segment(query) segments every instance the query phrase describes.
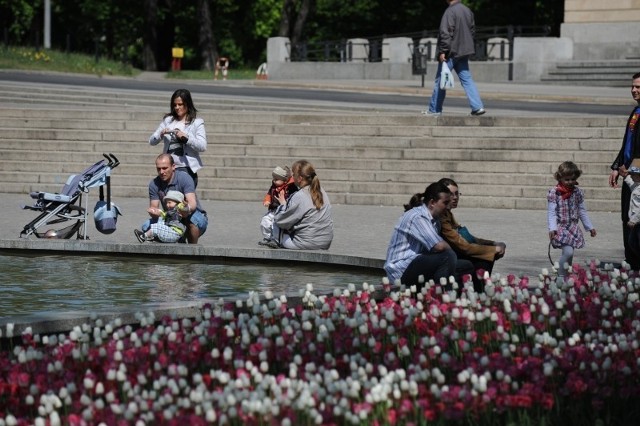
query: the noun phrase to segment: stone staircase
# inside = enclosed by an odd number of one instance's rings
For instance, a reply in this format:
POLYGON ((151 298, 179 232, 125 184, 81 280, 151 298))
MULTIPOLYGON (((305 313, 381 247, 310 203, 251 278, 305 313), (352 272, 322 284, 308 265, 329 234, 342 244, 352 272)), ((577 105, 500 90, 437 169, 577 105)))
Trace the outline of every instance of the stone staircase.
MULTIPOLYGON (((580 183, 585 190, 589 209, 595 211, 618 210, 619 193, 607 187, 609 165, 620 145, 625 118, 587 117, 561 117, 543 118, 504 116, 427 118, 417 115, 352 108, 329 108, 272 101, 265 102, 195 97, 195 101, 206 124, 208 148, 202 157, 205 167, 200 173, 198 196, 205 200, 260 201, 270 184, 270 173, 275 165, 287 165, 302 157, 313 163, 333 204, 346 204, 401 206, 414 193, 423 191, 427 184, 442 177, 452 177, 460 184, 465 207, 517 209, 546 209, 546 190, 555 184, 553 173, 561 161, 573 160, 584 170, 580 183)), ((70 175, 101 159, 103 152, 112 152, 122 163, 112 174, 113 196, 147 198, 147 183, 155 174, 154 159, 160 152, 160 146, 150 147, 146 141, 168 109, 168 96, 149 92, 125 93, 72 88, 27 90, 19 85, 0 85, 0 113, 4 118, 3 130, 0 134, 0 179, 3 183, 2 192, 16 193, 16 203, 29 203, 28 193, 32 191, 58 192, 70 175)))
POLYGON ((551 83, 581 85, 590 86, 588 85, 618 87, 630 87, 631 83, 631 76, 640 71, 640 57, 631 59, 606 61, 582 61, 560 62, 541 79, 541 83, 551 83))

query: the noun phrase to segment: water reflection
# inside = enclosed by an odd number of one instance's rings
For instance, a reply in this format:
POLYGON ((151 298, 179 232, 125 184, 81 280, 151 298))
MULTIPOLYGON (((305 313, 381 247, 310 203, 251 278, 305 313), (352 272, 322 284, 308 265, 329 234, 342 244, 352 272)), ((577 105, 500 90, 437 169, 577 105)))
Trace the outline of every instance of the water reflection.
POLYGON ((292 265, 282 264, 211 264, 203 261, 189 262, 162 259, 162 262, 138 258, 118 258, 95 256, 0 256, 0 284, 3 296, 0 300, 0 318, 30 314, 76 310, 88 311, 113 307, 127 306, 132 307, 147 304, 196 300, 204 298, 223 298, 245 297, 249 291, 256 291, 262 294, 268 290, 276 294, 296 295, 311 282, 317 291, 330 291, 336 288, 344 288, 350 283, 359 285, 365 282, 379 284, 382 273, 347 269, 341 267, 299 264, 292 265))

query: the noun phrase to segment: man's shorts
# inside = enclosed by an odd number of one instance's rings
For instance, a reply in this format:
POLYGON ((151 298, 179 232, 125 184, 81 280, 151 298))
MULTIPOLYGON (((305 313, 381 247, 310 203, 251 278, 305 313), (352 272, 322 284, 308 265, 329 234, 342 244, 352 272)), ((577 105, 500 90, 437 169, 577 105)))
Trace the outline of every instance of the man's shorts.
POLYGON ((200 237, 206 232, 208 224, 208 218, 206 213, 199 210, 196 210, 190 217, 190 222, 197 226, 200 232, 200 237))

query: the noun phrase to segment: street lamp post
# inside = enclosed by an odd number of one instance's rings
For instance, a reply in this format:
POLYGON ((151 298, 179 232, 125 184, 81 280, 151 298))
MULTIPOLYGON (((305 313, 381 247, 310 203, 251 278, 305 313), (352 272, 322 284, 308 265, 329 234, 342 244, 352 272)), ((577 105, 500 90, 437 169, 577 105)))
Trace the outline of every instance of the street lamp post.
POLYGON ((45 0, 44 3, 44 49, 51 49, 51 0, 45 0))

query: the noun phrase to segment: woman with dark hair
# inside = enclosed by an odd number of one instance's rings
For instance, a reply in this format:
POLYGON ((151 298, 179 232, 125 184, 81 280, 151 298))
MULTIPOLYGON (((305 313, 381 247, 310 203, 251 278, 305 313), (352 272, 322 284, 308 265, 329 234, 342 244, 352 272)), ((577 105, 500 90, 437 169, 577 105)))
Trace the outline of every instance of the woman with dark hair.
POLYGON ((291 169, 294 182, 299 189, 287 201, 283 190, 278 195, 279 206, 274 213, 273 240, 264 244, 272 248, 276 248, 320 250, 325 250, 330 247, 333 237, 333 224, 331 206, 328 195, 320 186, 320 181, 313 166, 307 160, 300 160, 293 163, 291 169))
POLYGON ((429 185, 422 194, 415 194, 405 208, 405 212, 395 227, 388 249, 384 268, 389 279, 393 282, 399 280, 402 284, 419 286, 432 279, 437 283, 442 278, 447 278, 472 272, 472 265, 468 262, 458 260, 456 255, 449 245, 440 235, 440 223, 438 219, 445 212, 450 201, 450 191, 445 185, 436 182, 429 185))
POLYGON ((440 218, 442 228, 440 233, 457 254, 459 259, 466 259, 472 263, 476 272, 471 275, 474 283, 474 287, 477 292, 483 291, 484 285, 482 277, 477 277, 477 271, 481 269, 491 274, 494 262, 504 256, 506 248, 506 244, 502 242, 498 242, 484 239, 473 236, 468 230, 457 222, 452 212, 453 209, 457 208, 460 194, 457 183, 453 179, 447 178, 442 178, 439 182, 447 187, 451 193, 451 201, 447 209, 440 218))
POLYGON ((182 170, 188 173, 194 181, 196 187, 198 180, 197 171, 203 167, 199 152, 205 152, 207 145, 207 138, 203 119, 197 117, 197 110, 194 105, 190 92, 186 89, 178 89, 172 94, 170 102, 170 112, 166 114, 156 130, 149 139, 149 145, 156 145, 162 141, 164 142, 163 153, 167 153, 172 155, 177 170, 182 170))

